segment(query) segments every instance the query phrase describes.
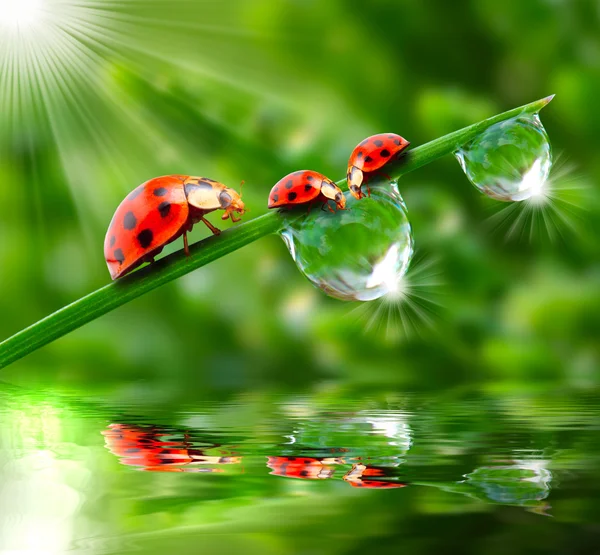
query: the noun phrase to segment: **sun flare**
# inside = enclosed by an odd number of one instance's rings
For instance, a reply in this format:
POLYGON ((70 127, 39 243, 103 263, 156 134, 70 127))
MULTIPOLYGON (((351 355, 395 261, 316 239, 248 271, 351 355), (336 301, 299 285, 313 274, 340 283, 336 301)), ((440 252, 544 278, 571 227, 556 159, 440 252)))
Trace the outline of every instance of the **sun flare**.
POLYGON ((35 27, 42 19, 44 14, 43 5, 43 0, 2 0, 0 3, 0 27, 16 28, 21 31, 35 27))

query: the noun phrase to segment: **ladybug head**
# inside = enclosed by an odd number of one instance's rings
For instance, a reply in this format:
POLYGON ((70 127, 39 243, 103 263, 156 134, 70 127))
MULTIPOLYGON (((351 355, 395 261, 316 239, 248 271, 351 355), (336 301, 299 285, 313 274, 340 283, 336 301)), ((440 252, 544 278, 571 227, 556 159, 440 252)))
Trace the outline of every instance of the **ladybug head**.
POLYGON ((219 200, 221 207, 225 212, 222 217, 223 221, 229 218, 235 222, 239 221, 239 215, 237 218, 234 213, 241 215, 245 213, 246 209, 244 203, 241 198, 241 195, 231 188, 225 187, 219 195, 219 200))
POLYGON ((321 185, 321 192, 326 199, 329 199, 334 201, 339 209, 344 210, 346 205, 346 199, 343 193, 339 187, 333 182, 326 178, 325 178, 321 185))

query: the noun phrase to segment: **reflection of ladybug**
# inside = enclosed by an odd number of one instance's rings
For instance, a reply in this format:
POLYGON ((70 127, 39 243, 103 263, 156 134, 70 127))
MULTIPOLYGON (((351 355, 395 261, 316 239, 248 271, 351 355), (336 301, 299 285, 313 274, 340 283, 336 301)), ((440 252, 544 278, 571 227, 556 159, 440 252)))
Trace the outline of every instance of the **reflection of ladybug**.
POLYGON ((222 456, 206 456, 202 450, 189 448, 187 438, 180 441, 165 440, 166 436, 173 435, 163 429, 119 424, 111 424, 108 430, 103 431, 107 448, 118 457, 121 463, 128 466, 136 466, 145 471, 180 472, 222 472, 221 469, 201 467, 196 465, 210 465, 235 464, 240 462, 240 457, 222 456))
POLYGON ((354 487, 370 488, 374 489, 401 488, 407 486, 407 483, 396 482, 385 480, 375 480, 370 478, 375 477, 387 477, 386 469, 378 467, 371 467, 358 463, 353 465, 351 469, 343 478, 347 482, 354 487))
POLYGON ((273 456, 268 457, 267 466, 272 469, 271 475, 302 479, 324 479, 331 478, 335 470, 328 465, 336 464, 336 459, 328 458, 292 457, 273 456))

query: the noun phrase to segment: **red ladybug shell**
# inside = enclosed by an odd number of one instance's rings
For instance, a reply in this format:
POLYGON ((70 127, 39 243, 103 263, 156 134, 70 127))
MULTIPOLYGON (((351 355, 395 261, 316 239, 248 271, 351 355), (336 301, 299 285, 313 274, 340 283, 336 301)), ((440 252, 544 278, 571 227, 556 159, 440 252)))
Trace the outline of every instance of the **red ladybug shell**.
POLYGON ((187 448, 182 442, 168 441, 163 440, 164 431, 148 428, 118 424, 111 424, 108 430, 103 431, 107 448, 118 457, 123 465, 143 467, 147 470, 166 465, 182 465, 190 463, 193 459, 188 452, 187 448))
POLYGON ((348 172, 347 177, 350 191, 355 197, 360 198, 363 196, 360 190, 362 182, 362 173, 367 173, 375 171, 381 168, 398 154, 408 147, 410 143, 400 136, 392 133, 381 133, 369 137, 363 140, 351 153, 348 164, 348 172))
POLYGON ((226 211, 222 218, 238 221, 234 216, 233 211, 243 215, 244 205, 237 192, 216 181, 203 177, 176 175, 170 175, 152 179, 135 188, 119 205, 110 224, 105 238, 104 249, 105 258, 113 280, 131 271, 144 262, 150 261, 161 251, 163 247, 191 229, 196 222, 203 220, 213 233, 219 233, 218 229, 202 217, 218 208, 226 211))
POLYGON ((325 203, 329 200, 334 200, 340 209, 345 207, 345 198, 341 190, 335 183, 325 176, 317 172, 310 170, 299 170, 287 175, 276 183, 273 187, 270 193, 268 203, 268 208, 273 208, 290 206, 321 201, 325 203))
POLYGON ((109 226, 105 240, 104 249, 105 258, 112 278, 115 279, 132 270, 154 254, 158 254, 164 245, 177 238, 188 225, 189 208, 184 189, 185 176, 171 175, 152 179, 142 184, 132 191, 121 203, 115 213, 109 226))
POLYGON ((201 450, 189 448, 186 438, 179 441, 165 441, 166 436, 172 436, 172 432, 163 429, 152 427, 141 427, 133 425, 111 424, 108 430, 103 431, 107 448, 115 455, 123 465, 139 467, 144 471, 159 472, 223 472, 223 470, 199 465, 213 465, 236 464, 242 461, 239 457, 226 456, 207 456, 201 450))
POLYGON ((333 475, 334 469, 324 464, 322 459, 305 457, 294 457, 268 456, 267 466, 272 469, 271 475, 281 476, 290 478, 305 479, 325 479, 329 478, 333 475))

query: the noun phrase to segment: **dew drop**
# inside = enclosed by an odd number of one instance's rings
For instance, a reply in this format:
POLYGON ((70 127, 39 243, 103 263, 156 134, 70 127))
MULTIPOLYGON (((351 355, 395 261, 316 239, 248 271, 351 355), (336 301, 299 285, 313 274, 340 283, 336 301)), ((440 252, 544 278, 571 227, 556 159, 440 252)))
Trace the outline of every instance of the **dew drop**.
POLYGON ((473 185, 481 192, 491 198, 502 201, 521 201, 545 194, 545 187, 552 163, 551 148, 548 136, 537 114, 519 116, 509 120, 495 124, 455 152, 457 158, 463 170, 473 185))
POLYGON ((338 211, 334 214, 314 208, 309 217, 291 218, 281 235, 300 271, 316 286, 332 297, 343 300, 371 301, 397 289, 399 280, 407 271, 413 252, 413 241, 411 228, 404 203, 395 184, 383 187, 371 187, 371 196, 358 200, 346 192, 346 205, 350 210, 338 211))

